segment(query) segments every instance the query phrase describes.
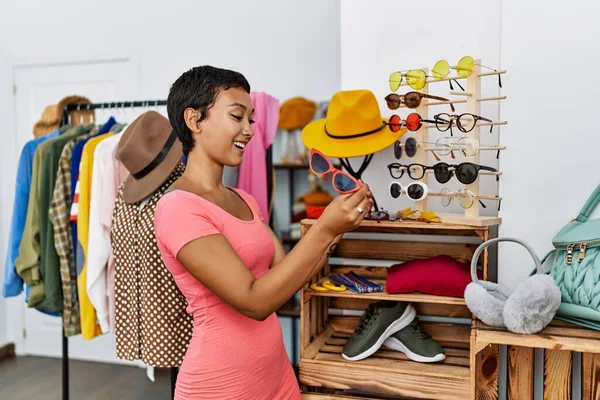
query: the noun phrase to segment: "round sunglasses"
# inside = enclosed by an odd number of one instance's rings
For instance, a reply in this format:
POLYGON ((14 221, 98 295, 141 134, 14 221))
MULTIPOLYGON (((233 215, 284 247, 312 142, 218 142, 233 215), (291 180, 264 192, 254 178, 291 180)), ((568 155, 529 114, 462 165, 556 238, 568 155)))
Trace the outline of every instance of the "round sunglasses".
POLYGON ((401 84, 403 79, 405 79, 408 85, 412 88, 416 90, 420 90, 425 86, 426 80, 426 73, 422 70, 418 69, 410 70, 403 74, 402 71, 396 71, 391 73, 389 79, 389 84, 390 90, 395 92, 401 84))
MULTIPOLYGON (((434 66, 432 70, 433 78, 437 80, 443 79, 447 77, 451 69, 456 70, 458 76, 462 78, 468 78, 472 73, 475 65, 497 72, 497 70, 486 66, 479 63, 475 63, 475 60, 470 56, 463 56, 458 62, 456 66, 450 66, 447 60, 439 60, 434 66)), ((502 87, 501 77, 498 74, 499 87, 502 87)))
MULTIPOLYGON (((461 189, 457 191, 453 192, 446 188, 442 188, 440 192, 441 196, 441 202, 444 207, 448 207, 452 201, 453 198, 458 198, 459 205, 464 209, 468 209, 472 207, 476 198, 477 200, 479 196, 475 196, 471 190, 465 189, 461 189)), ((486 208, 485 204, 479 200, 478 200, 482 207, 486 208)))
POLYGON ((424 122, 435 124, 437 122, 434 120, 423 119, 418 113, 410 113, 404 121, 402 121, 401 117, 394 113, 390 118, 388 122, 389 127, 392 132, 397 132, 404 126, 410 131, 418 131, 422 126, 424 122))
MULTIPOLYGON (((394 144, 394 154, 397 160, 401 159, 403 152, 403 148, 406 156, 411 158, 415 156, 417 152, 419 146, 430 144, 436 146, 436 150, 429 149, 437 161, 441 160, 436 153, 440 148, 443 151, 447 151, 446 155, 452 153, 452 148, 446 145, 428 142, 418 142, 415 138, 411 137, 405 140, 404 143, 397 141, 394 144)), ((452 155, 454 159, 454 155, 452 154, 452 155)))
POLYGON ((435 178, 438 182, 443 184, 448 182, 454 174, 459 182, 466 185, 473 183, 477 179, 479 170, 483 170, 493 172, 498 172, 495 168, 480 165, 468 162, 464 162, 457 165, 451 165, 444 162, 440 162, 429 168, 433 169, 435 178))
MULTIPOLYGON (((465 113, 458 115, 450 115, 446 113, 441 113, 434 116, 436 127, 439 131, 444 132, 449 129, 452 136, 452 127, 455 122, 457 127, 462 133, 467 133, 473 130, 479 120, 490 122, 494 122, 487 118, 477 115, 469 113, 465 113)), ((493 126, 490 124, 490 133, 491 133, 493 126)))
MULTIPOLYGON (((396 110, 403 104, 408 108, 414 109, 420 106, 422 99, 425 98, 442 101, 450 101, 446 98, 440 97, 413 91, 403 94, 399 95, 395 93, 388 94, 385 98, 388 108, 392 110, 396 110)), ((450 103, 451 108, 454 113, 455 110, 454 105, 450 103)))
POLYGON ((394 199, 401 198, 402 194, 406 194, 408 198, 414 201, 420 201, 427 197, 428 191, 428 186, 421 182, 412 182, 404 187, 398 182, 394 182, 390 184, 389 190, 390 196, 394 199))

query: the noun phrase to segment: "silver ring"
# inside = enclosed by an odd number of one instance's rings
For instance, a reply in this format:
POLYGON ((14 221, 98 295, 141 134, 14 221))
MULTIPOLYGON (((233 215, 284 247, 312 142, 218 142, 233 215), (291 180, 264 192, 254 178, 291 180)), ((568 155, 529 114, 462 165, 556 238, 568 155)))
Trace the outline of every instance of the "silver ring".
POLYGON ((356 206, 357 209, 360 214, 362 214, 364 210, 359 206, 356 206))

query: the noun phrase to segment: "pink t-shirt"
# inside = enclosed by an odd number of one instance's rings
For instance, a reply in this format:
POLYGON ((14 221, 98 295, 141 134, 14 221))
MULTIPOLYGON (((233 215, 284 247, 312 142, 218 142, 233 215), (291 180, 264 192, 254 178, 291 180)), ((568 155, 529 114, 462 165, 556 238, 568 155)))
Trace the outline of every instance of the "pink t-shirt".
POLYGON ((188 272, 176 257, 182 247, 195 239, 208 235, 221 234, 228 240, 242 261, 257 278, 268 271, 274 257, 274 246, 255 199, 245 191, 232 189, 242 198, 251 209, 253 216, 252 221, 245 221, 235 217, 216 205, 190 192, 179 190, 168 191, 158 202, 154 216, 155 234, 164 263, 188 302, 187 312, 194 317, 194 331, 177 379, 175 400, 204 399, 266 399, 296 400, 301 398, 298 385, 284 346, 280 324, 275 312, 262 322, 245 316, 220 299, 188 272))

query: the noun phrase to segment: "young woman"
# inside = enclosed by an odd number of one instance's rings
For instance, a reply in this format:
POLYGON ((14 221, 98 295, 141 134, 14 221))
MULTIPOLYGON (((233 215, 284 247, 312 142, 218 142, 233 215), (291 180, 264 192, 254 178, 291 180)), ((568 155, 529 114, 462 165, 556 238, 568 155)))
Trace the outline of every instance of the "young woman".
POLYGON ((180 400, 201 399, 260 399, 277 400, 300 399, 300 391, 284 347, 280 325, 275 312, 323 267, 332 244, 340 240, 342 234, 357 227, 374 204, 367 184, 351 195, 340 195, 328 206, 319 220, 287 255, 278 239, 263 219, 255 199, 244 191, 224 186, 222 180, 224 166, 240 166, 245 145, 252 139, 253 109, 248 81, 237 72, 202 65, 186 72, 173 84, 168 97, 168 113, 171 124, 177 132, 187 159, 187 166, 184 174, 159 201, 155 214, 155 232, 163 260, 189 304, 187 311, 194 316, 194 332, 178 376, 175 398, 180 400))

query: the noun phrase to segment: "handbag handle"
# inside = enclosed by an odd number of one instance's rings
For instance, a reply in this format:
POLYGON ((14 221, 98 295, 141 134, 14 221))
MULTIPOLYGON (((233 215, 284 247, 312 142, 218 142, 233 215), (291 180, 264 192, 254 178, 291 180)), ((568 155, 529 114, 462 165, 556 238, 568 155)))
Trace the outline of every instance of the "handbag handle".
POLYGON ((510 237, 505 237, 503 238, 494 238, 480 244, 476 250, 471 261, 471 275, 473 282, 478 283, 479 281, 477 277, 476 271, 477 267, 477 262, 480 255, 485 248, 493 244, 504 241, 509 242, 514 242, 519 244, 526 248, 532 257, 534 261, 536 268, 538 274, 543 274, 543 269, 542 264, 539 259, 532 247, 523 241, 519 239, 510 237))
POLYGON ((588 220, 589 216, 595 208, 600 202, 600 184, 587 200, 576 219, 579 222, 585 222, 588 220))

